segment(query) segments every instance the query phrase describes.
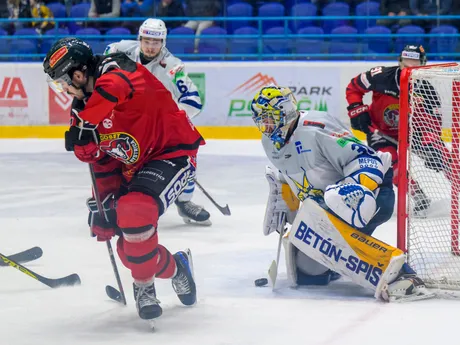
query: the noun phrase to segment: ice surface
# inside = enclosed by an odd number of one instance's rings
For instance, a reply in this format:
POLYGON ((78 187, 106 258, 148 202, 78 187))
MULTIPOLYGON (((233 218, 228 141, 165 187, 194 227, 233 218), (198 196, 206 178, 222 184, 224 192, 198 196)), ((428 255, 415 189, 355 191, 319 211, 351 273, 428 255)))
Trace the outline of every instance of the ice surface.
MULTIPOLYGON (((199 156, 198 180, 220 204, 230 204, 232 217, 221 216, 199 190, 193 200, 204 205, 212 214, 213 226, 209 228, 185 225, 173 207, 161 218, 159 227, 160 241, 173 252, 189 246, 192 250, 198 289, 198 304, 192 308, 182 307, 168 281, 157 281, 157 291, 164 310, 154 333, 138 317, 134 305, 129 271, 119 265, 127 295, 128 307, 123 307, 107 299, 104 289, 106 284, 116 285, 105 245, 89 237, 85 201, 90 194, 90 180, 87 166, 64 151, 63 142, 54 140, 0 140, 0 253, 9 254, 37 245, 44 250, 43 258, 25 265, 39 273, 54 278, 77 272, 81 277, 83 286, 52 290, 11 268, 0 268, 0 345, 77 345, 81 344, 134 345, 153 344, 176 345, 260 345, 273 344, 338 345, 417 344, 456 343, 460 302, 441 300, 424 301, 408 304, 384 304, 375 301, 371 293, 348 282, 339 281, 327 287, 294 290, 287 287, 284 262, 280 265, 279 290, 274 293, 269 287, 259 288, 254 286, 254 279, 267 276, 267 269, 276 254, 277 235, 263 237, 261 228, 267 193, 267 184, 264 177, 265 160, 259 141, 210 141, 199 156)), ((395 244, 396 226, 394 219, 376 231, 375 235, 391 244, 395 244)))

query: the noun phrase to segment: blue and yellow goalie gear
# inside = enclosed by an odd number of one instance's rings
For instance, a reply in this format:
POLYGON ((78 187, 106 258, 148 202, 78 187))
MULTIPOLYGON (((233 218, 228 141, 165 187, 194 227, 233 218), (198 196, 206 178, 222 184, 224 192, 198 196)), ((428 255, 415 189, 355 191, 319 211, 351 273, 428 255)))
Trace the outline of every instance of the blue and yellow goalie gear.
MULTIPOLYGON (((351 279, 354 283, 374 291, 376 298, 382 298, 382 293, 388 286, 398 278, 401 268, 405 262, 405 256, 402 251, 361 232, 330 213, 314 201, 307 198, 303 203, 288 234, 285 239, 287 245, 292 245, 309 258, 313 259, 311 270, 315 269, 314 265, 318 265, 318 269, 329 269, 351 279)), ((291 258, 287 258, 286 265, 296 265, 287 261, 291 258)))
POLYGON ((297 109, 297 102, 292 92, 289 88, 272 85, 261 89, 255 96, 251 105, 252 117, 259 130, 273 141, 277 150, 284 146, 287 134, 291 123, 295 121, 298 116, 297 109))

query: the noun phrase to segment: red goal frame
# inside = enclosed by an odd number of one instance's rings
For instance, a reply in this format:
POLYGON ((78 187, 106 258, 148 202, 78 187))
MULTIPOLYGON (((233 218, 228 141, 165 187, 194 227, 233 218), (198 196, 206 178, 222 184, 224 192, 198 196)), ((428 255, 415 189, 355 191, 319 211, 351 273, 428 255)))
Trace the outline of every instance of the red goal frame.
MULTIPOLYGON (((413 70, 420 69, 429 69, 435 67, 460 67, 458 63, 445 63, 414 67, 404 68, 401 73, 400 82, 399 122, 398 157, 398 190, 397 195, 398 199, 397 212, 397 247, 407 253, 407 234, 408 214, 407 205, 408 183, 407 165, 409 141, 409 116, 410 112, 409 97, 409 81, 413 70)), ((457 191, 460 191, 460 170, 460 168, 452 169, 451 212, 452 239, 451 244, 453 254, 460 255, 459 240, 458 241, 459 227, 459 196, 457 191)), ((460 81, 453 81, 452 118, 452 152, 459 152, 460 144, 460 81)), ((457 160, 459 156, 454 156, 457 160)))

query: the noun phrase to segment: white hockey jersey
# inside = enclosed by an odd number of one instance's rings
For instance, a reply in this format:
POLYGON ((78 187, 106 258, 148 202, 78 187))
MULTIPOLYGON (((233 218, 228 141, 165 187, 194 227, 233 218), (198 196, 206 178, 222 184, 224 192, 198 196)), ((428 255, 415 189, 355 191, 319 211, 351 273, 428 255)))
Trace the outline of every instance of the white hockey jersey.
POLYGON ((382 183, 385 174, 391 166, 391 154, 387 153, 377 152, 360 142, 352 135, 351 131, 339 121, 327 113, 319 111, 302 111, 297 126, 289 140, 280 150, 276 149, 272 141, 268 137, 263 136, 262 143, 267 156, 273 165, 281 172, 283 177, 299 200, 302 201, 309 197, 322 197, 326 187, 348 177, 349 182, 361 183, 364 177, 369 184, 368 178, 372 179, 371 184, 375 181, 376 188, 382 183))
MULTIPOLYGON (((169 52, 164 46, 157 57, 144 66, 170 91, 179 108, 185 111, 190 119, 196 116, 201 112, 202 106, 202 102, 197 88, 184 70, 184 63, 169 52)), ((108 45, 105 50, 104 54, 109 54, 119 52, 123 52, 133 61, 141 63, 140 58, 140 50, 139 41, 131 40, 122 40, 122 41, 108 45)))

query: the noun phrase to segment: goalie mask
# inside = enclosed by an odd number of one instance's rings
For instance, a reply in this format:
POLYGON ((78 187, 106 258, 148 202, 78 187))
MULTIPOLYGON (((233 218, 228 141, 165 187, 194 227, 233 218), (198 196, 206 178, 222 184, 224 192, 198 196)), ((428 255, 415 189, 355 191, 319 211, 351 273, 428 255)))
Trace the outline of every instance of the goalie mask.
POLYGON ((277 149, 281 149, 285 145, 286 139, 290 126, 298 117, 296 100, 290 89, 286 87, 282 87, 271 85, 260 90, 255 96, 251 105, 252 117, 259 130, 273 141, 277 149))

